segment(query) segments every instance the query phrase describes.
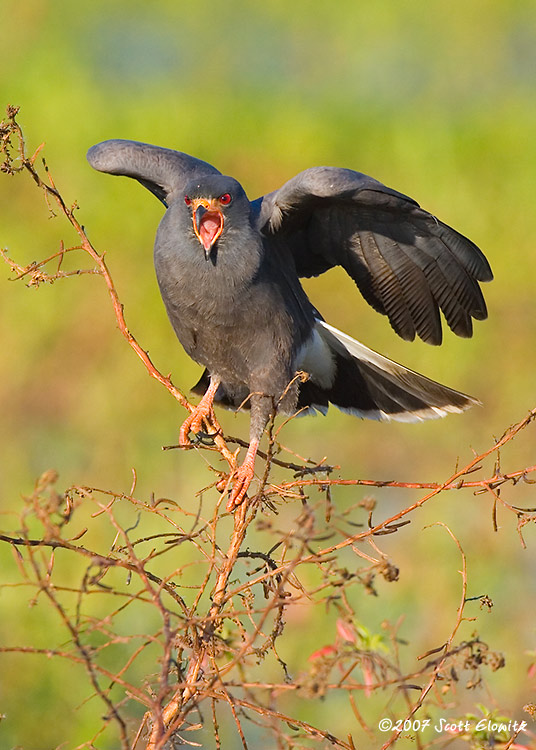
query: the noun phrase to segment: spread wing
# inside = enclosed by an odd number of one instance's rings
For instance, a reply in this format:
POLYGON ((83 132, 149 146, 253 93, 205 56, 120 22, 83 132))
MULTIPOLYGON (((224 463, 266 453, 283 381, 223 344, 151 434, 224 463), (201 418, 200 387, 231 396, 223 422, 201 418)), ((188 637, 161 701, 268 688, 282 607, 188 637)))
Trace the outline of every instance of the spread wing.
POLYGON ((440 344, 442 337, 440 309, 444 315, 448 325, 458 336, 472 336, 472 317, 480 321, 488 316, 479 283, 494 278, 484 255, 475 244, 424 210, 412 199, 363 174, 347 169, 320 167, 303 171, 276 191, 256 201, 259 230, 268 237, 275 236, 293 254, 298 274, 305 277, 315 276, 337 265, 341 265, 353 279, 369 304, 380 313, 387 315, 394 330, 404 339, 413 340, 416 335, 429 343, 440 344))
POLYGON ((115 139, 99 143, 88 150, 87 157, 90 165, 98 171, 135 178, 167 206, 174 200, 175 195, 180 193, 189 181, 197 177, 209 174, 220 174, 220 172, 210 164, 181 152, 135 141, 115 139))

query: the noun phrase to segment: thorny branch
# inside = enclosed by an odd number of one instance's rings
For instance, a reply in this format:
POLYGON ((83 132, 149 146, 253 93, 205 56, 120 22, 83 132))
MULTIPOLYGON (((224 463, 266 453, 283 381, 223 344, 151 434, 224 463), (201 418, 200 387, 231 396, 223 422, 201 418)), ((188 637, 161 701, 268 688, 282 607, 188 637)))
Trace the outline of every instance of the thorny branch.
MULTIPOLYGON (((501 449, 536 420, 535 408, 485 451, 440 483, 428 483, 335 478, 335 466, 310 460, 284 461, 278 431, 270 424, 267 453, 258 452, 265 465, 257 496, 234 512, 229 540, 229 514, 224 512, 222 494, 208 517, 201 507, 195 514, 168 500, 145 502, 135 496, 136 480, 129 494, 76 485, 59 492, 55 472, 44 473, 25 502, 16 531, 1 532, 0 542, 11 545, 20 574, 20 585, 35 591, 34 600, 45 596, 69 635, 68 648, 1 647, 0 651, 52 656, 84 669, 92 689, 107 710, 101 727, 84 747, 93 748, 96 737, 114 727, 122 750, 165 750, 184 744, 221 748, 222 718, 229 717, 244 749, 253 738, 270 736, 278 748, 308 748, 311 742, 355 750, 354 736, 337 736, 339 722, 325 730, 299 716, 301 704, 337 693, 347 694, 351 713, 368 740, 380 740, 360 698, 390 690, 389 709, 408 720, 443 705, 437 691, 454 695, 456 686, 464 682, 469 690, 484 681, 484 671, 503 668, 504 658, 473 634, 469 640, 456 641, 467 607, 492 607, 489 596, 467 598, 466 556, 452 531, 440 522, 457 546, 462 562, 462 591, 453 626, 444 644, 423 655, 416 669, 401 667, 399 626, 387 625, 381 637, 367 632, 356 616, 355 588, 376 594, 375 579, 398 580, 398 569, 378 546, 382 535, 399 532, 415 510, 448 490, 470 490, 490 497, 494 530, 498 506, 516 515, 521 543, 523 526, 536 520, 536 508, 523 509, 506 502, 502 489, 534 482, 535 465, 502 473, 499 460, 501 449), (329 643, 313 653, 294 677, 278 653, 278 642, 286 632, 288 613, 301 606, 324 607, 337 612, 337 627, 329 643), (376 521, 376 502, 369 497, 340 511, 332 504, 331 489, 350 486, 403 489, 419 493, 418 499, 391 517, 376 521), (114 633, 114 621, 128 610, 142 623, 148 607, 158 612, 159 626, 140 635, 114 633), (95 549, 80 543, 88 528, 76 529, 78 518, 91 507, 91 524, 113 531, 112 547, 95 549), (56 572, 56 557, 67 556, 79 563, 82 578, 79 587, 65 586, 56 572), (277 510, 286 503, 295 503, 297 516, 283 531, 276 526, 277 510), (120 642, 129 653, 122 664, 110 670, 107 654, 120 642), (138 519, 131 527, 120 524, 116 511, 127 503, 138 519), (128 710, 133 701, 147 710, 142 723, 135 727, 128 710), (295 475, 291 481, 270 484, 272 466, 295 475), (494 456, 495 468, 482 479, 483 465, 494 456), (314 489, 326 497, 313 503, 307 492, 314 489), (91 641, 93 634, 101 635, 98 648, 91 641), (251 549, 246 543, 261 544, 265 549, 251 549)), ((95 273, 104 279, 119 330, 151 375, 187 410, 193 407, 170 379, 159 371, 127 327, 123 308, 103 255, 94 248, 75 215, 76 205, 69 207, 58 190, 44 161, 45 180, 36 166, 42 145, 28 158, 15 107, 10 107, 0 129, 1 172, 11 175, 26 172, 76 231, 78 241, 24 267, 0 250, 14 277, 34 287, 69 277, 95 273), (65 272, 61 266, 67 253, 91 259, 92 267, 65 272)), ((237 459, 227 444, 246 445, 238 438, 224 438, 218 424, 205 424, 215 444, 199 447, 225 459, 230 471, 218 484, 230 484, 237 459)), ((511 748, 518 734, 491 738, 511 748)), ((402 733, 396 729, 382 747, 394 747, 402 733)), ((428 747, 418 735, 413 738, 418 748, 428 747)))

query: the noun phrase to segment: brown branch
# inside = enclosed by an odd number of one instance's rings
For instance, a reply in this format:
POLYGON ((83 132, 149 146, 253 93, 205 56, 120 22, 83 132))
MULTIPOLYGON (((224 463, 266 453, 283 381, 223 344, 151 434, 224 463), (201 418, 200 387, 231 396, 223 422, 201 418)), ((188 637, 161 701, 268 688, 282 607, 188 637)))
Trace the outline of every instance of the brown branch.
MULTIPOLYGON (((149 375, 162 384, 168 391, 183 407, 191 412, 194 408, 183 394, 172 382, 169 376, 163 375, 155 366, 147 353, 139 344, 127 326, 124 314, 124 310, 105 260, 105 253, 100 254, 93 246, 84 229, 75 216, 74 211, 76 206, 69 208, 56 187, 50 173, 47 168, 49 184, 44 181, 36 170, 34 163, 36 154, 31 159, 26 156, 24 137, 21 129, 15 118, 19 108, 9 108, 8 115, 10 132, 18 138, 19 148, 20 167, 14 168, 6 162, 4 166, 4 171, 17 171, 26 170, 40 189, 44 192, 46 197, 53 200, 76 232, 80 240, 80 247, 95 263, 105 282, 112 305, 119 330, 133 350, 143 363, 149 375)), ((236 457, 228 448, 221 434, 221 427, 216 423, 207 425, 208 431, 214 434, 214 442, 219 452, 229 465, 232 472, 236 466, 236 457)))
POLYGON ((184 707, 191 698, 195 697, 198 691, 197 684, 202 666, 218 623, 222 606, 225 600, 228 581, 233 569, 248 528, 256 513, 256 507, 244 503, 237 508, 234 514, 234 528, 230 545, 218 574, 212 596, 212 603, 207 616, 207 623, 203 634, 197 645, 195 657, 191 659, 186 678, 186 686, 180 686, 162 711, 159 710, 154 719, 152 732, 145 750, 162 750, 171 735, 179 729, 184 719, 184 707))
MULTIPOLYGON (((443 522, 438 522, 432 525, 444 527, 455 543, 460 553, 463 568, 459 571, 462 578, 462 587, 460 601, 458 608, 454 625, 450 634, 446 642, 442 648, 443 654, 436 663, 433 669, 428 682, 421 691, 418 699, 411 707, 404 720, 406 721, 411 719, 423 705, 426 697, 436 683, 449 655, 455 637, 462 622, 464 609, 467 601, 467 576, 466 557, 459 541, 448 527, 443 522)), ((402 733, 402 730, 395 730, 387 742, 383 744, 381 750, 386 750, 393 745, 402 733)))
MULTIPOLYGON (((320 729, 310 724, 266 707, 251 703, 233 696, 232 700, 235 704, 262 715, 276 718, 280 721, 299 727, 312 737, 317 738, 321 738, 327 741, 332 745, 343 748, 346 750, 352 750, 351 745, 341 740, 329 732, 320 729)), ((215 691, 208 694, 216 698, 222 695, 215 691)))
MULTIPOLYGON (((173 741, 196 745, 187 738, 207 721, 201 705, 209 701, 215 747, 222 745, 216 704, 230 711, 241 746, 248 748, 247 721, 270 732, 279 747, 300 748, 297 732, 303 737, 350 750, 356 747, 351 735, 347 741, 279 709, 276 702, 293 692, 293 698, 309 700, 340 690, 348 695, 352 712, 370 741, 374 736, 366 702, 357 707, 356 692, 391 691, 387 699, 402 702, 408 720, 421 710, 433 710, 436 684, 455 663, 469 664, 473 649, 497 669, 502 660, 474 635, 470 641, 454 644, 468 603, 465 553, 453 533, 441 522, 457 546, 462 560, 462 593, 447 642, 422 657, 413 668, 402 669, 400 622, 388 629, 390 648, 380 652, 358 630, 352 586, 374 593, 374 576, 396 581, 399 571, 382 550, 381 535, 401 532, 416 510, 445 490, 468 489, 491 499, 494 520, 499 506, 517 515, 519 536, 525 524, 534 520, 535 509, 521 509, 504 500, 501 489, 532 482, 536 465, 502 473, 498 460, 500 449, 536 419, 536 408, 485 451, 440 483, 333 478, 334 466, 292 454, 295 460, 281 461, 280 452, 289 450, 277 443, 282 426, 268 425, 268 450, 257 455, 265 461, 257 497, 237 509, 232 517, 223 512, 223 494, 205 516, 202 496, 195 513, 187 512, 171 500, 138 501, 133 495, 136 485, 135 472, 130 495, 78 486, 59 493, 53 488, 57 477, 43 476, 26 502, 16 532, 0 534, 0 541, 11 545, 23 584, 35 587, 34 602, 45 594, 67 630, 72 650, 5 647, 1 650, 57 656, 83 666, 94 694, 102 700, 107 711, 98 734, 113 719, 124 750, 132 750, 143 741, 147 750, 166 750, 173 741), (306 662, 301 673, 293 679, 277 651, 289 608, 304 604, 337 611, 336 634, 321 634, 328 642, 306 662), (331 502, 330 491, 335 486, 402 488, 422 493, 416 501, 381 522, 374 521, 375 503, 366 499, 352 507, 339 509, 331 502), (86 530, 62 539, 80 504, 96 503, 90 522, 106 526, 114 544, 93 550, 79 543, 86 530), (150 606, 159 615, 153 632, 143 619, 143 636, 114 633, 115 620, 136 605, 150 606), (60 585, 55 555, 78 559, 85 568, 79 587, 60 585), (270 654, 283 675, 272 681, 259 682, 249 670, 270 654), (124 705, 133 700, 147 710, 130 746, 124 705), (150 645, 160 650, 141 686, 129 674, 150 645), (128 529, 116 517, 118 502, 127 500, 139 519, 128 529), (125 598, 105 598, 106 612, 95 617, 85 603, 93 592, 125 598), (279 505, 296 499, 297 517, 277 527, 279 505), (101 664, 117 646, 125 646, 126 654, 116 671, 101 664), (268 482, 273 464, 295 477, 277 486, 268 482), (117 587, 109 570, 124 570, 125 586, 136 580, 134 591, 117 587), (326 498, 312 505, 305 491, 316 486, 326 498), (495 469, 482 479, 484 460, 496 455, 495 469), (141 518, 150 522, 134 539, 132 533, 141 518), (160 577, 152 573, 171 559, 175 560, 160 577), (257 539, 261 549, 244 548, 247 538, 257 539), (248 537, 248 531, 255 520, 259 536, 248 537), (112 688, 123 691, 120 700, 112 700, 112 688), (349 566, 343 551, 348 548, 354 564, 349 566), (244 577, 237 562, 251 566, 244 577), (369 546, 364 552, 357 545, 365 540, 369 546)), ((29 280, 31 286, 89 272, 103 277, 119 330, 146 369, 186 410, 194 409, 183 394, 156 367, 128 329, 119 296, 102 253, 94 249, 83 228, 58 191, 45 164, 46 178, 34 167, 41 147, 29 158, 27 154, 14 107, 0 126, 0 152, 4 155, 3 172, 29 174, 48 202, 67 220, 77 235, 76 242, 24 267, 1 251, 16 278, 29 280), (65 272, 61 266, 67 253, 78 251, 91 259, 92 268, 65 272)), ((217 485, 230 484, 237 457, 227 444, 248 445, 239 438, 224 437, 215 419, 205 425, 215 444, 202 448, 218 453, 228 465, 228 477, 221 476, 217 485)), ((393 747, 401 735, 395 731, 383 748, 393 747)), ((482 606, 492 606, 488 597, 478 597, 482 606)))

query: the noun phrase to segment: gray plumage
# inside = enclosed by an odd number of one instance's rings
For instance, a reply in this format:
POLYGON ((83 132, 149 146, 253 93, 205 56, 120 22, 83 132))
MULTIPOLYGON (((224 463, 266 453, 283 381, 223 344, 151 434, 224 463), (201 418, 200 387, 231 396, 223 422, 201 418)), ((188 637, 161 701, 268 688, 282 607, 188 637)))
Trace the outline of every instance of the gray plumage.
MULTIPOLYGON (((94 169, 137 179, 163 202, 167 209, 156 235, 154 258, 159 287, 171 322, 186 352, 206 369, 195 389, 200 393, 213 386, 202 405, 207 410, 213 400, 234 409, 244 403, 251 408, 250 438, 256 447, 248 453, 251 471, 234 494, 235 505, 243 498, 249 482, 257 444, 274 407, 293 414, 297 409, 326 411, 329 402, 360 416, 378 419, 420 420, 462 411, 477 400, 441 385, 379 355, 324 322, 307 297, 298 278, 315 276, 337 265, 344 267, 372 308, 387 316, 395 332, 408 341, 418 336, 431 344, 442 343, 441 312, 450 328, 459 336, 472 336, 472 319, 481 320, 488 316, 479 283, 493 279, 488 262, 476 245, 419 207, 414 200, 356 171, 327 167, 310 168, 271 193, 250 203, 241 185, 207 163, 179 152, 131 141, 113 140, 97 144, 87 154, 94 169), (294 377, 299 369, 308 372, 304 383, 294 377)), ((188 428, 199 428, 199 419, 189 422, 181 437, 186 441, 188 428)))

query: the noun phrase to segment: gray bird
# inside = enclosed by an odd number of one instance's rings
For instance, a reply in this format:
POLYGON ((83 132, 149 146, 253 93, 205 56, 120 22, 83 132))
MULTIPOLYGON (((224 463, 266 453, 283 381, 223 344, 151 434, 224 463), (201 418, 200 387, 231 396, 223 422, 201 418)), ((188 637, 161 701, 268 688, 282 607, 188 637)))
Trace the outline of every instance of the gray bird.
POLYGON ((157 231, 154 256, 158 284, 173 328, 188 355, 206 368, 194 391, 205 395, 180 429, 180 446, 190 445, 189 433, 201 433, 204 419, 211 416, 214 402, 232 409, 244 404, 251 409, 250 442, 244 462, 236 471, 228 509, 242 503, 254 474, 255 457, 265 426, 276 409, 285 413, 327 411, 329 403, 360 417, 383 420, 418 421, 464 410, 479 401, 416 373, 380 355, 325 322, 307 297, 298 279, 318 275, 337 265, 343 266, 372 308, 387 316, 394 332, 409 341, 417 336, 432 344, 442 343, 441 310, 449 327, 461 337, 472 336, 472 319, 486 319, 486 305, 478 282, 491 281, 493 272, 478 246, 424 210, 412 199, 357 171, 322 166, 305 170, 273 192, 250 203, 241 185, 209 164, 181 152, 128 140, 108 140, 90 148, 88 162, 99 171, 135 178, 161 200, 167 209, 157 231))

